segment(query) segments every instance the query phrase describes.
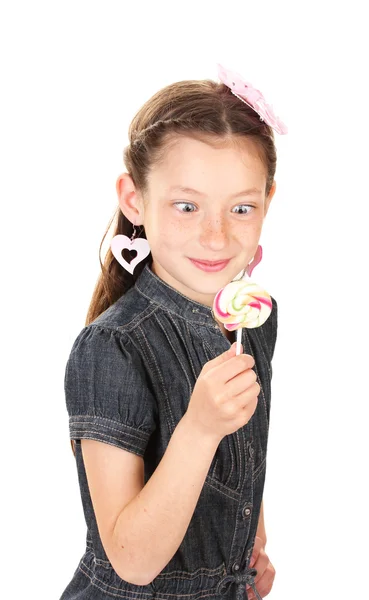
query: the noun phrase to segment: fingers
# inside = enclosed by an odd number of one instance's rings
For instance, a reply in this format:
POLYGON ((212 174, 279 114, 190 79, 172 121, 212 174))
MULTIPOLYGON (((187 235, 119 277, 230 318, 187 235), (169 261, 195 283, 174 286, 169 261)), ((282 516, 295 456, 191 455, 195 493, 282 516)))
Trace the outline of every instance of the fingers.
MULTIPOLYGON (((275 570, 266 553, 264 544, 261 538, 256 536, 253 550, 250 562, 250 566, 256 569, 257 573, 254 579, 255 586, 259 595, 263 598, 269 594, 273 586, 275 575, 275 570)), ((246 589, 248 597, 248 600, 258 600, 251 586, 246 585, 246 589)))
MULTIPOLYGON (((259 571, 257 576, 255 578, 255 586, 260 596, 263 598, 269 594, 272 588, 274 582, 275 574, 275 570, 272 564, 268 560, 268 564, 263 572, 259 571)), ((246 585, 246 589, 248 597, 248 600, 258 600, 254 593, 252 589, 249 585, 246 585)))

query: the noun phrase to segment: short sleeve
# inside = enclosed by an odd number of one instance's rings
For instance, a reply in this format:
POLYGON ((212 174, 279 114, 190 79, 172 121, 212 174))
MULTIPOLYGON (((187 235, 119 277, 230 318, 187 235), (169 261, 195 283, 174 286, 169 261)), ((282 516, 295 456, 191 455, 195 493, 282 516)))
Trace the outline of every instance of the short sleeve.
POLYGON ((157 418, 157 408, 155 399, 149 387, 147 375, 139 354, 128 336, 123 332, 94 325, 89 325, 84 328, 77 337, 73 345, 66 365, 64 384, 66 405, 69 416, 69 432, 71 440, 90 439, 106 442, 139 455, 143 456, 151 435, 156 428, 157 418))

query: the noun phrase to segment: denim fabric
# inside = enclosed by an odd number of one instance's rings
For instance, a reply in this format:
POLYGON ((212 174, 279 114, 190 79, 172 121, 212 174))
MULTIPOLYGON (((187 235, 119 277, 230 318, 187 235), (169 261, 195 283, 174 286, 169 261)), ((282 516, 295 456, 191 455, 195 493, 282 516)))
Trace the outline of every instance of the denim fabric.
POLYGON ((185 413, 196 381, 205 363, 227 350, 231 344, 214 320, 211 308, 191 300, 164 282, 146 265, 133 287, 91 324, 83 328, 74 342, 65 370, 65 391, 70 437, 76 444, 76 462, 82 502, 87 527, 86 548, 71 581, 59 600, 150 599, 184 598, 247 598, 246 582, 254 588, 255 569, 250 569, 249 562, 254 544, 265 480, 271 393, 272 361, 277 334, 277 303, 272 296, 273 309, 270 316, 261 327, 241 330, 244 352, 253 355, 260 392, 256 410, 247 424, 221 440, 215 454, 186 534, 176 553, 162 571, 149 585, 139 586, 124 581, 113 570, 100 539, 87 482, 81 450, 81 438, 95 439, 123 448, 145 458, 145 484, 161 461, 176 426, 185 413))

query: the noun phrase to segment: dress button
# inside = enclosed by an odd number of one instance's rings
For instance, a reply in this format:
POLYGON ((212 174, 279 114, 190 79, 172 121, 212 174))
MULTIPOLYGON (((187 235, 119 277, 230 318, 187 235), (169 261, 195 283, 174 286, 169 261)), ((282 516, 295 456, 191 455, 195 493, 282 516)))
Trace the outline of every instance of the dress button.
POLYGON ((252 509, 252 505, 250 504, 246 504, 243 510, 243 516, 246 517, 246 518, 250 516, 252 509))
POLYGON ((239 570, 240 566, 238 562, 235 562, 232 567, 232 571, 234 571, 234 572, 239 570))

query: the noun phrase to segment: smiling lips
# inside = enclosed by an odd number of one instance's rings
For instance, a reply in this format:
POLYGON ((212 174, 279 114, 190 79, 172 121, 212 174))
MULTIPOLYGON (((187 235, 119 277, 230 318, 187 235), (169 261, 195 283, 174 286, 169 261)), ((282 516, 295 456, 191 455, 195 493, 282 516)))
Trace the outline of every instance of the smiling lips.
POLYGON ((230 259, 223 261, 212 262, 208 261, 198 261, 195 259, 190 259, 193 264, 198 268, 204 271, 213 272, 222 270, 228 263, 230 259))
POLYGON ((229 259, 225 259, 216 261, 203 260, 199 259, 191 259, 191 260, 202 263, 202 264, 213 265, 224 263, 229 261, 229 259))

